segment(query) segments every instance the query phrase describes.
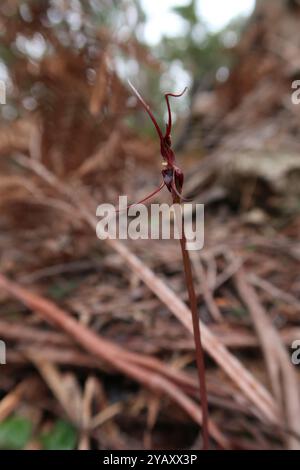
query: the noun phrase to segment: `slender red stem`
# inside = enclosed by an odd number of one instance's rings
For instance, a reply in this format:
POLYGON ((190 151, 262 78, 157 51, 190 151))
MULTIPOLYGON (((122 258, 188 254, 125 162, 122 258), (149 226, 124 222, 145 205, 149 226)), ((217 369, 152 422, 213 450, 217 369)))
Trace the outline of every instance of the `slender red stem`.
MULTIPOLYGON (((205 373, 205 366, 204 355, 201 337, 201 333, 199 319, 198 315, 197 300, 195 292, 193 277, 191 263, 188 251, 186 247, 186 238, 184 230, 184 223, 182 223, 182 232, 180 240, 181 249, 184 269, 186 284, 188 292, 190 307, 192 315, 193 330, 196 354, 196 361, 199 381, 200 393, 200 399, 202 411, 202 424, 203 446, 203 450, 209 450, 209 430, 208 417, 209 419, 207 393, 205 373)), ((173 194, 173 204, 180 202, 178 196, 173 194)))

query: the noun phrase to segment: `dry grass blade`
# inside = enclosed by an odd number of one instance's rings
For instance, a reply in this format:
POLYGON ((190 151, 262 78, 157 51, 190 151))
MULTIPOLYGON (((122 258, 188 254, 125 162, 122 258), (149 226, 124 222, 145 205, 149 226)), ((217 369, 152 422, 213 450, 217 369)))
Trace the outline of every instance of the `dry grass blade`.
POLYGON ((78 450, 90 450, 90 438, 88 430, 90 428, 90 424, 92 416, 92 412, 94 395, 98 392, 97 387, 97 383, 94 377, 88 377, 85 383, 82 399, 81 416, 82 430, 78 445, 78 450))
POLYGON ((218 307, 214 300, 212 292, 208 283, 202 262, 201 258, 196 252, 192 254, 191 258, 196 275, 198 279, 199 285, 202 290, 202 294, 208 309, 211 315, 215 322, 223 322, 222 316, 218 307))
POLYGON ((123 405, 120 401, 109 406, 99 413, 91 419, 91 428, 94 429, 104 424, 115 416, 121 413, 122 409, 123 409, 123 405))
POLYGON ((59 370, 58 367, 46 360, 42 360, 37 357, 30 354, 29 358, 36 367, 63 409, 69 420, 79 427, 81 424, 81 395, 79 386, 74 376, 62 374, 59 370))
POLYGON ((20 383, 9 393, 0 401, 0 423, 4 420, 16 409, 20 402, 25 392, 28 385, 28 380, 24 380, 24 381, 20 383))
POLYGON ((249 279, 250 283, 259 288, 270 294, 274 298, 282 301, 295 307, 295 308, 300 313, 300 301, 295 297, 291 294, 283 291, 275 286, 271 283, 259 277, 254 274, 249 274, 249 279))
POLYGON ((299 384, 295 371, 279 334, 273 325, 259 299, 254 289, 249 283, 246 275, 242 269, 235 276, 235 281, 239 294, 250 312, 258 336, 262 347, 273 391, 278 404, 278 408, 282 410, 283 419, 287 422, 287 426, 294 435, 287 437, 287 444, 290 449, 300 449, 300 440, 293 436, 296 435, 300 436, 300 423, 299 419, 300 413, 300 407, 299 384))

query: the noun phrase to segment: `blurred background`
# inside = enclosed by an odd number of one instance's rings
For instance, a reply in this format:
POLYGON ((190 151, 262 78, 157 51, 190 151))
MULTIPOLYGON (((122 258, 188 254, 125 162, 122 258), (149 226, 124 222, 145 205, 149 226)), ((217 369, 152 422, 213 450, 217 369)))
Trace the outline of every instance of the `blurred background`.
MULTIPOLYGON (((180 92, 187 85, 188 93, 172 103, 174 125, 172 138, 178 162, 185 174, 184 195, 205 206, 205 249, 192 255, 200 319, 206 326, 205 343, 210 414, 213 424, 211 447, 237 449, 300 449, 300 425, 299 368, 291 362, 293 342, 300 339, 300 243, 300 106, 292 102, 293 82, 300 79, 299 0, 162 0, 155 2, 148 0, 2 0, 0 7, 0 79, 6 88, 6 104, 0 104, 0 339, 6 343, 6 365, 0 365, 0 449, 189 449, 201 446, 199 408, 193 340, 178 306, 187 302, 181 259, 176 240, 106 243, 95 238, 96 207, 103 202, 117 203, 118 196, 126 194, 132 203, 143 198, 160 184, 161 157, 154 127, 126 83, 129 78, 151 106, 162 128, 167 117, 164 92, 180 92), (148 267, 156 279, 172 290, 173 303, 163 297, 155 282, 144 283, 148 267), (66 325, 68 316, 76 322, 72 332, 66 325), (84 343, 85 332, 98 335, 84 343), (57 307, 61 308, 55 321, 53 313, 57 307)), ((166 189, 155 200, 170 201, 166 189)))

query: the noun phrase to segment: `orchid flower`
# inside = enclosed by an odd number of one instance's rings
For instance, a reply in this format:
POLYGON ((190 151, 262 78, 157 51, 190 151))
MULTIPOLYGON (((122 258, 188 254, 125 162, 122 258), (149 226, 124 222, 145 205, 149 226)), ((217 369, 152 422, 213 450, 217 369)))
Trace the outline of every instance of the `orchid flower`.
POLYGON ((168 112, 168 121, 166 125, 166 130, 164 134, 160 128, 154 115, 150 107, 130 81, 128 81, 129 84, 134 93, 148 114, 154 125, 160 140, 160 151, 163 159, 162 164, 163 167, 162 172, 163 181, 159 187, 140 201, 139 203, 145 202, 153 197, 162 190, 165 185, 174 198, 179 198, 179 201, 185 200, 181 194, 184 180, 184 175, 180 168, 177 167, 175 163, 175 155, 172 149, 171 139, 172 123, 172 117, 169 99, 171 97, 181 97, 187 89, 186 87, 182 92, 177 94, 173 93, 166 93, 165 96, 168 112))

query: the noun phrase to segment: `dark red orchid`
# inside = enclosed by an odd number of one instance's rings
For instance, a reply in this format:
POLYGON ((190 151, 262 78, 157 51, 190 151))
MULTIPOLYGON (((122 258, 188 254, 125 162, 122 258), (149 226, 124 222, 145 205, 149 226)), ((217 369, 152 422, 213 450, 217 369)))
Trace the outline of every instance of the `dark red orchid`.
POLYGON ((160 140, 160 149, 163 160, 162 165, 163 165, 162 174, 163 180, 160 186, 154 191, 139 202, 142 203, 148 200, 158 193, 165 185, 171 193, 174 199, 184 200, 181 194, 184 180, 183 172, 175 164, 175 155, 171 147, 172 116, 169 97, 181 97, 185 92, 187 88, 185 88, 180 94, 166 93, 165 96, 168 112, 168 122, 166 125, 166 130, 164 134, 161 130, 153 113, 149 106, 142 97, 130 81, 128 82, 133 91, 153 122, 160 140))
MULTIPOLYGON (((184 176, 182 172, 175 164, 175 155, 171 147, 172 118, 169 97, 181 97, 186 90, 186 88, 180 94, 166 93, 165 96, 168 112, 168 120, 165 133, 162 132, 149 106, 131 83, 128 83, 153 122, 160 140, 160 145, 161 155, 163 159, 162 166, 163 164, 162 174, 163 180, 160 186, 154 191, 143 199, 140 203, 147 201, 161 190, 165 185, 172 195, 173 203, 181 202, 184 199, 181 194, 184 180, 184 176)), ((206 388, 204 354, 202 344, 198 313, 197 304, 197 299, 195 291, 191 263, 189 255, 186 246, 186 238, 184 228, 180 240, 181 249, 186 282, 189 298, 192 317, 194 338, 195 342, 197 368, 199 379, 200 397, 202 408, 203 444, 203 449, 209 449, 209 432, 208 409, 207 393, 206 388)))

